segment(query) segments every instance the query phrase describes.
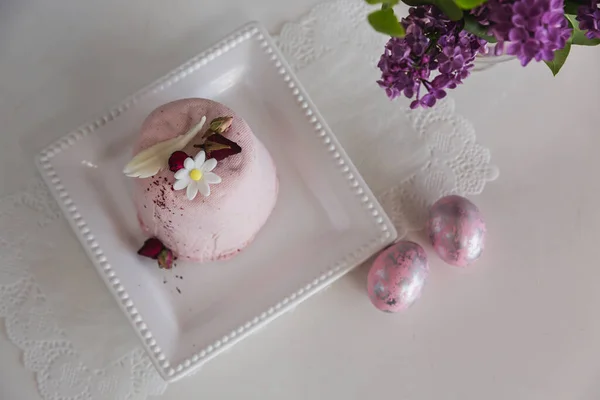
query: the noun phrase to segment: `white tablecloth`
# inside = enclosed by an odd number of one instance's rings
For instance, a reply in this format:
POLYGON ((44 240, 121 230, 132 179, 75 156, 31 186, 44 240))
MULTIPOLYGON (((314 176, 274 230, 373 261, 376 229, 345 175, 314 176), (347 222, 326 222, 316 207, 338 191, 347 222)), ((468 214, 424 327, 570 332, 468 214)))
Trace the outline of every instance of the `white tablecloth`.
MULTIPOLYGON (((600 165, 595 153, 599 145, 597 105, 600 99, 599 49, 576 47, 560 75, 554 79, 543 64, 522 69, 517 63, 508 63, 472 77, 453 95, 458 111, 475 125, 479 142, 490 148, 503 176, 474 199, 486 217, 489 233, 486 253, 476 265, 466 270, 453 269, 431 255, 432 274, 421 300, 403 315, 387 315, 374 311, 364 294, 365 268, 359 269, 326 291, 205 366, 200 373, 169 386, 162 399, 231 398, 277 399, 395 397, 402 399, 597 399, 600 395, 600 339, 600 320, 594 307, 600 300, 595 242, 600 214, 596 199, 600 185, 593 175, 600 165)), ((5 196, 26 188, 35 175, 11 170, 44 146, 190 57, 250 19, 261 20, 271 32, 278 32, 284 22, 298 19, 319 1, 232 0, 227 2, 176 0, 82 2, 71 0, 11 0, 0 3, 0 195, 5 196)), ((40 399, 34 375, 23 367, 22 353, 6 337, 0 329, 0 399, 40 399)))

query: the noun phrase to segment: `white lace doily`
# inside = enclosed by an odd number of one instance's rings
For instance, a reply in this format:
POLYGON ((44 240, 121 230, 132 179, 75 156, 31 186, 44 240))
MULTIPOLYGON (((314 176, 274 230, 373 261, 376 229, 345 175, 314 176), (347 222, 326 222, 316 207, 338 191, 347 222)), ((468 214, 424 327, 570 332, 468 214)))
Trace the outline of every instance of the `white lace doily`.
POLYGON ((375 82, 381 76, 376 66, 387 38, 373 31, 365 21, 367 14, 374 9, 360 0, 337 0, 319 5, 299 21, 286 24, 277 39, 279 46, 330 126, 395 224, 401 238, 408 232, 423 229, 428 206, 446 194, 472 195, 481 193, 486 182, 498 178, 498 169, 490 163, 490 151, 476 143, 475 129, 469 121, 455 113, 453 99, 447 98, 432 109, 409 110, 407 100, 401 99, 391 102, 375 82))
MULTIPOLYGON (((456 193, 465 195, 481 193, 487 181, 494 180, 498 172, 490 163, 490 151, 476 143, 475 131, 469 121, 455 114, 453 100, 441 101, 433 110, 408 111, 407 102, 390 102, 375 83, 379 73, 375 66, 386 38, 372 31, 364 21, 370 9, 357 0, 336 0, 316 7, 300 21, 286 24, 278 37, 280 47, 324 116, 397 226, 400 236, 422 228, 428 205, 445 194, 456 193)), ((150 363, 123 315, 97 275, 39 178, 26 190, 0 200, 0 317, 5 319, 6 332, 11 341, 22 350, 24 366, 35 373, 40 394, 44 399, 139 400, 162 393, 167 387, 150 363)), ((16 168, 33 168, 27 158, 16 168)))
POLYGON ((23 361, 26 368, 35 372, 40 394, 45 399, 59 400, 92 399, 141 400, 152 394, 161 394, 166 387, 143 350, 113 300, 102 291, 103 284, 94 276, 95 272, 76 242, 44 184, 39 179, 29 189, 0 201, 0 252, 2 259, 0 266, 0 317, 5 319, 6 332, 10 340, 23 351, 23 361))

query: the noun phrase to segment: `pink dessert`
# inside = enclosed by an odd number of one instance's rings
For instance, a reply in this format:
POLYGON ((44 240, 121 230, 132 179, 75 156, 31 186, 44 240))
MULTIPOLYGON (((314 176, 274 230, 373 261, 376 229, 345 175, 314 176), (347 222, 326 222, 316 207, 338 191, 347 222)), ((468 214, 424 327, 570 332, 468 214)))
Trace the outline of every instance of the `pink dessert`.
MULTIPOLYGON (((207 99, 194 98, 179 100, 163 105, 152 112, 143 123, 140 134, 134 149, 134 155, 156 144, 184 134, 206 116, 204 128, 182 150, 193 159, 202 150, 194 145, 200 143, 211 121, 219 117, 232 116, 234 121, 222 136, 240 145, 241 152, 218 161, 212 172, 222 179, 219 183, 210 185, 210 193, 207 197, 199 192, 191 201, 184 190, 175 190, 173 186, 177 180, 174 172, 164 167, 156 175, 143 179, 134 179, 134 200, 141 226, 148 236, 156 237, 179 258, 201 262, 229 259, 251 243, 270 215, 275 205, 278 192, 278 182, 273 161, 265 146, 255 137, 247 123, 226 106, 207 99)), ((196 180, 190 171, 190 179, 196 180)), ((188 172, 182 170, 181 177, 188 172)))

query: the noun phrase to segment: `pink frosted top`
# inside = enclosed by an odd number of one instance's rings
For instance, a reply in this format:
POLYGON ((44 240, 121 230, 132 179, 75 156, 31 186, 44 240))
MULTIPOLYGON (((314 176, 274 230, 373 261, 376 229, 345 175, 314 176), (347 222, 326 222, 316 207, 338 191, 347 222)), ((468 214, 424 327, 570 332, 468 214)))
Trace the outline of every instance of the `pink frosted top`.
POLYGON ((200 149, 194 147, 212 119, 224 116, 234 116, 233 122, 225 136, 241 146, 242 152, 220 161, 213 171, 222 178, 221 184, 211 185, 211 195, 204 198, 200 193, 192 202, 187 198, 185 190, 173 191, 172 186, 175 180, 173 171, 165 169, 148 179, 135 179, 135 192, 134 199, 141 225, 149 235, 157 237, 179 257, 199 261, 209 261, 227 258, 235 254, 249 244, 263 225, 274 207, 278 188, 275 167, 267 150, 255 136, 245 121, 224 105, 207 99, 184 99, 166 104, 153 111, 143 123, 138 141, 134 147, 134 154, 157 143, 185 133, 205 115, 207 119, 206 127, 182 150, 193 157, 200 149))

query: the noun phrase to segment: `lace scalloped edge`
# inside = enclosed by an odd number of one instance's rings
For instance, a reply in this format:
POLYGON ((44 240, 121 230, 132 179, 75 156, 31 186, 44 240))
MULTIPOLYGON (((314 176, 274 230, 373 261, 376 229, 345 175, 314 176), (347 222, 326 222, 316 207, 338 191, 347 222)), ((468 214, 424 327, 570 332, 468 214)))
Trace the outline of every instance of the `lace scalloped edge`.
MULTIPOLYGON (((82 362, 76 348, 63 330, 59 328, 46 299, 29 268, 23 249, 36 248, 39 244, 26 235, 21 235, 11 232, 11 236, 0 236, 0 246, 3 256, 3 262, 0 266, 0 273, 6 274, 12 278, 10 283, 0 283, 0 318, 4 319, 7 336, 23 353, 23 362, 26 369, 34 373, 40 395, 45 400, 67 400, 144 399, 150 395, 161 395, 165 390, 167 385, 160 377, 142 348, 136 348, 103 369, 91 369, 82 362), (124 376, 121 371, 129 371, 124 376)), ((28 217, 35 213, 36 223, 41 227, 45 227, 61 218, 60 211, 41 180, 36 178, 35 183, 28 189, 0 200, 0 221, 4 221, 11 216, 26 212, 28 217)))

